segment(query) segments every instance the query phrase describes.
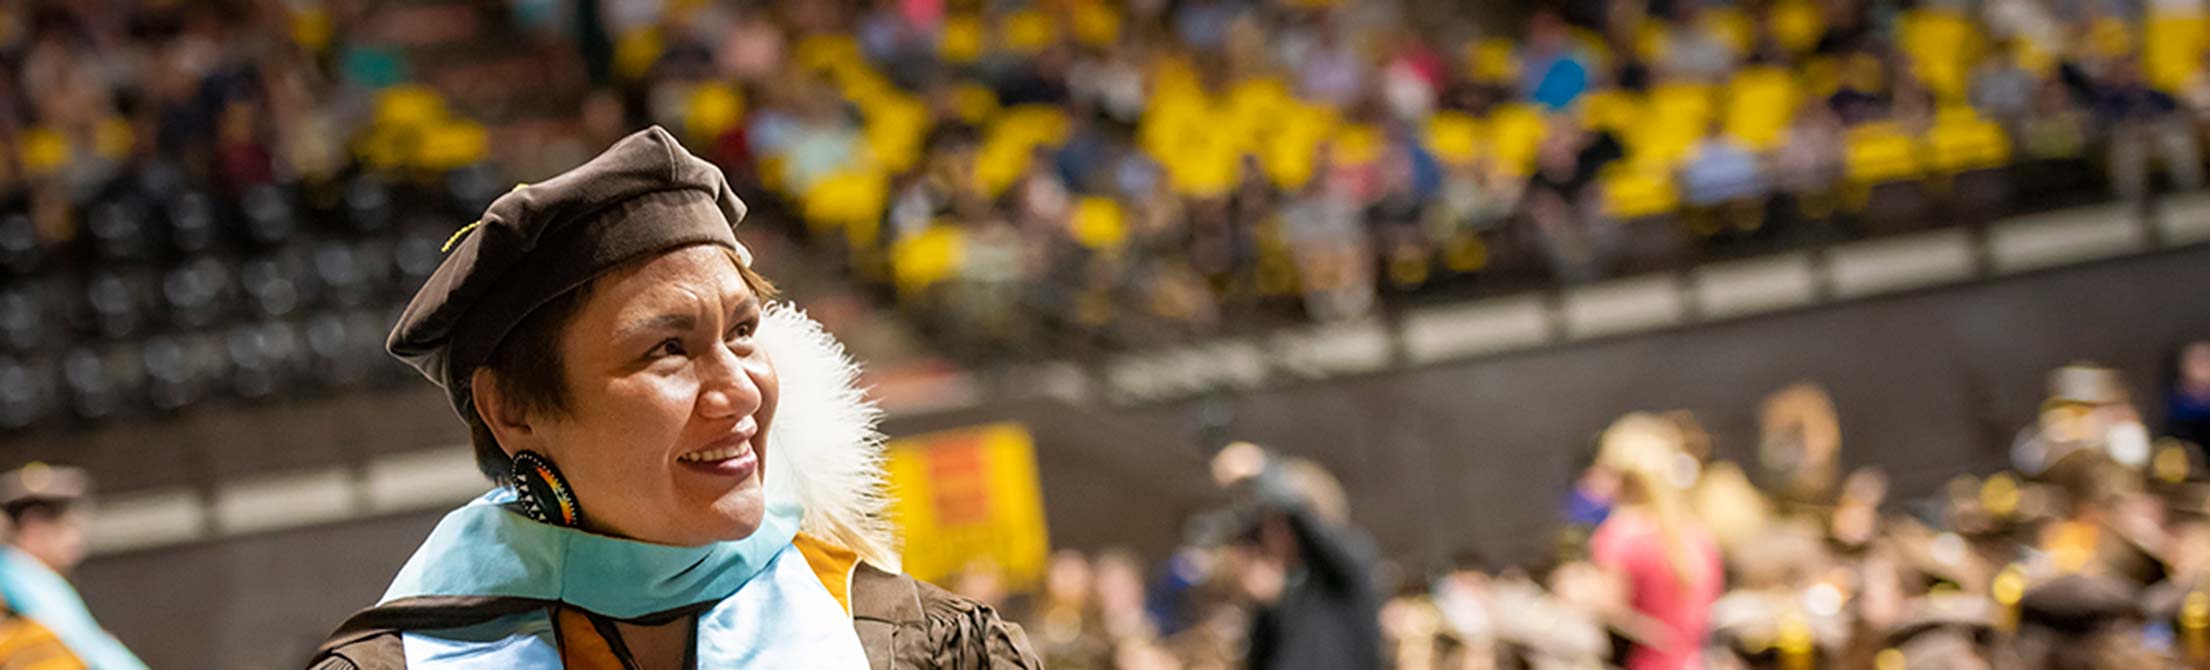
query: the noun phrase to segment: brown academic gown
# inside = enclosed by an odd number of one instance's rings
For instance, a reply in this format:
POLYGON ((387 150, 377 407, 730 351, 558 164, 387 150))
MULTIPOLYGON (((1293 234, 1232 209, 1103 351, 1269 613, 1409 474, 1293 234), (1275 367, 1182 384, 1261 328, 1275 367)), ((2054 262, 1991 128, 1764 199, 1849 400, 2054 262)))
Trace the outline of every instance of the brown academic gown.
MULTIPOLYGON (((1019 625, 1002 620, 990 606, 948 592, 905 575, 886 572, 802 536, 796 543, 832 595, 846 603, 871 670, 1039 670, 1043 667, 1019 625)), ((564 608, 558 603, 518 598, 441 596, 411 598, 367 609, 348 619, 317 651, 309 670, 402 670, 406 667, 400 639, 403 631, 455 628, 541 608, 564 608)), ((660 670, 655 668, 634 668, 626 652, 603 636, 578 637, 612 625, 571 609, 559 614, 562 652, 571 670, 600 667, 635 670, 660 670), (571 628, 569 621, 587 622, 571 628), (585 654, 601 658, 578 659, 585 654)), ((644 617, 626 623, 661 624, 679 619, 693 619, 716 603, 709 603, 644 617)))

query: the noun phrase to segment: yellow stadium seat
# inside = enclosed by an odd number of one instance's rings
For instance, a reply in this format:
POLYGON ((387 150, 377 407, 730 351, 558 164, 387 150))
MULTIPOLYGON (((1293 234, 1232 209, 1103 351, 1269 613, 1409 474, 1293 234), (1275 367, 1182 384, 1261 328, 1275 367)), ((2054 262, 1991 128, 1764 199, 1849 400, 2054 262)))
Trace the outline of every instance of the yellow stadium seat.
POLYGON ((1927 135, 1927 167, 1935 172, 1952 173, 1999 167, 2009 162, 2011 152, 2010 139, 2001 126, 1981 116, 1966 105, 1942 108, 1927 135))
POLYGON ((1063 107, 1035 104, 1004 109, 984 130, 981 145, 976 152, 973 176, 976 188, 993 197, 1001 193, 1029 169, 1033 152, 1039 147, 1064 143, 1070 130, 1070 122, 1063 107))
POLYGON ((1091 47, 1107 47, 1118 42, 1121 19, 1115 4, 1104 0, 1082 0, 1072 3, 1071 32, 1076 41, 1091 47))
POLYGON ((1481 128, 1481 120, 1464 112, 1444 111, 1435 114, 1428 119, 1423 137, 1428 150, 1444 163, 1454 165, 1466 165, 1474 163, 1479 157, 1481 128))
POLYGON ((448 114, 443 96, 430 87, 419 84, 404 84, 387 87, 378 93, 375 104, 374 123, 384 126, 403 129, 418 129, 444 119, 448 114))
POLYGON ((1227 115, 1241 135, 1240 140, 1246 149, 1258 146, 1267 141, 1284 111, 1297 102, 1285 81, 1271 76, 1246 79, 1235 83, 1229 90, 1226 97, 1227 115))
POLYGON ((981 125, 998 112, 999 104, 996 94, 990 89, 977 83, 962 83, 954 86, 952 93, 954 110, 962 120, 970 124, 981 125))
POLYGON ((1575 117, 1586 127, 1622 133, 1641 122, 1645 107, 1645 100, 1635 93, 1613 88, 1603 88, 1586 92, 1575 101, 1575 117))
POLYGON ((970 63, 978 59, 985 50, 986 30, 981 18, 971 14, 955 14, 944 18, 939 30, 938 56, 947 62, 958 64, 970 63))
POLYGON ((1339 126, 1330 143, 1332 160, 1339 165, 1358 165, 1376 162, 1382 157, 1386 139, 1381 127, 1370 124, 1358 123, 1339 126))
POLYGON ((1905 14, 1899 21, 1898 34, 1901 49, 1909 55, 1914 73, 1940 101, 1961 101, 1968 93, 1970 70, 1984 52, 1983 37, 1971 19, 1956 12, 1933 10, 1914 10, 1905 14))
POLYGON ((18 139, 19 158, 27 171, 33 174, 47 174, 57 170, 68 162, 71 152, 69 144, 61 134, 47 127, 42 126, 25 130, 18 139))
POLYGON ((119 160, 128 157, 135 145, 136 135, 132 123, 122 116, 111 115, 101 119, 94 128, 94 152, 102 157, 119 160))
POLYGON ((2132 26, 2117 17, 2103 16, 2089 21, 2085 46, 2092 55, 2108 58, 2121 57, 2132 53, 2134 46, 2134 38, 2132 26))
POLYGON ((1471 44, 1467 55, 1468 69, 1475 81, 1490 83, 1506 83, 1514 81, 1518 75, 1519 64, 1516 45, 1506 38, 1485 38, 1471 44))
POLYGON ((847 65, 863 62, 860 46, 852 35, 841 33, 819 33, 803 38, 792 49, 792 62, 810 71, 817 72, 832 72, 847 65))
POLYGON ((295 43, 309 53, 319 53, 329 46, 334 34, 334 26, 328 11, 318 6, 296 8, 292 14, 291 35, 295 43))
POLYGON ((642 77, 658 60, 666 47, 657 27, 646 27, 633 30, 616 38, 613 57, 613 71, 617 77, 627 80, 633 80, 642 77))
POLYGON ((1845 141, 1844 164, 1846 178, 1863 185, 1916 178, 1920 173, 1917 142, 1897 123, 1884 121, 1861 124, 1848 130, 1845 141))
POLYGON ((801 213, 811 228, 822 231, 840 228, 859 222, 879 219, 887 200, 888 181, 881 171, 860 169, 836 171, 819 179, 800 197, 801 213))
POLYGON ((1117 201, 1109 197, 1085 196, 1076 201, 1070 224, 1071 235, 1080 245, 1095 251, 1105 251, 1119 248, 1125 241, 1127 232, 1124 215, 1117 201))
POLYGON ((1525 175, 1531 173, 1537 152, 1547 131, 1547 118, 1540 107, 1529 103, 1516 102, 1498 105, 1486 121, 1488 136, 1483 145, 1488 147, 1496 169, 1509 175, 1525 175))
POLYGON ((937 223, 918 233, 896 242, 893 247, 891 258, 893 281, 900 294, 908 297, 917 295, 932 285, 954 276, 964 261, 965 233, 954 225, 937 223))
POLYGON ((1740 71, 1727 86, 1725 115, 1722 121, 1725 132, 1759 151, 1771 150, 1780 141, 1798 106, 1793 75, 1784 69, 1768 66, 1754 66, 1740 71))
POLYGON ((1714 117, 1713 102, 1714 86, 1685 82, 1673 82, 1652 87, 1643 121, 1628 129, 1623 138, 1632 158, 1667 165, 1675 165, 1685 157, 1690 148, 1704 137, 1714 117))
POLYGON ((1679 196, 1672 170, 1666 165, 1628 162, 1609 166, 1598 177, 1601 188, 1601 206, 1606 215, 1618 219, 1632 219, 1658 215, 1676 210, 1679 205, 1679 196))
POLYGON ((1148 72, 1152 87, 1151 100, 1200 98, 1204 96, 1203 87, 1195 65, 1186 57, 1176 54, 1164 54, 1153 59, 1148 72))
POLYGON ((1339 120, 1334 111, 1319 105, 1296 102, 1284 110, 1271 140, 1255 148, 1263 169, 1274 184, 1287 192, 1301 188, 1313 178, 1317 170, 1317 152, 1320 142, 1332 135, 1339 120))
POLYGON ((909 96, 900 95, 882 100, 866 110, 863 135, 870 154, 881 168, 894 172, 901 172, 917 164, 920 158, 930 121, 928 110, 925 105, 909 96))
POLYGON ((1235 137, 1227 133, 1194 133, 1174 148, 1171 153, 1160 157, 1171 187, 1178 193, 1193 197, 1213 197, 1225 195, 1234 187, 1242 155, 1235 137))
POLYGON ((2151 15, 2144 25, 2142 63, 2146 77, 2151 85, 2163 91, 2175 93, 2181 91, 2201 74, 2205 52, 2210 49, 2210 16, 2171 13, 2151 15))
POLYGON ((1767 8, 1767 21, 1769 29, 1776 43, 1784 49, 1797 54, 1806 53, 1813 49, 1824 31, 1823 13, 1818 4, 1809 0, 1783 0, 1767 8))
POLYGON ((1008 133, 1031 146, 1040 145, 1055 145, 1065 142, 1071 131, 1071 122, 1065 108, 1053 105, 1039 104, 1027 104, 1005 109, 1000 113, 996 132, 1008 133))
POLYGON ((732 85, 718 81, 699 84, 692 88, 685 109, 685 128, 687 135, 696 141, 709 142, 720 136, 740 122, 743 114, 743 103, 741 95, 732 85))
POLYGON ((1666 25, 1661 21, 1646 18, 1635 29, 1633 37, 1633 47, 1640 58, 1649 63, 1662 62, 1669 53, 1670 39, 1666 25))
POLYGON ((1700 29, 1716 37, 1739 54, 1749 53, 1754 45, 1755 31, 1754 21, 1744 12, 1734 7, 1714 6, 1704 10, 1700 17, 1700 29))
POLYGON ((1035 9, 1023 9, 1008 13, 1000 18, 998 26, 998 43, 1011 52, 1021 54, 1035 54, 1057 39, 1058 26, 1050 15, 1035 9))
POLYGON ((420 141, 415 144, 415 155, 412 162, 418 167, 434 171, 443 171, 466 166, 482 161, 489 154, 489 139, 487 130, 480 124, 471 120, 455 118, 438 122, 424 129, 420 141))
POLYGON ((1842 80, 1842 63, 1831 57, 1815 56, 1805 60, 1797 74, 1798 88, 1800 94, 1809 98, 1822 99, 1829 97, 1838 90, 1842 80))

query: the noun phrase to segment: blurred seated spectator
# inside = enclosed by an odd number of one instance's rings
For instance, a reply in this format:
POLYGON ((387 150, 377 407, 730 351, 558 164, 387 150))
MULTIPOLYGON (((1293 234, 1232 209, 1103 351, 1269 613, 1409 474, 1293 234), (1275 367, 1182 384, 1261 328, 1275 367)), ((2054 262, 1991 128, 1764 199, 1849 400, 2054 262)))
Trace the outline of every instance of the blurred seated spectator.
POLYGON ((2210 446, 2210 341, 2194 341, 2186 344, 2179 350, 2173 375, 2174 379, 2167 394, 2165 434, 2196 445, 2199 454, 2210 455, 2201 449, 2210 446))

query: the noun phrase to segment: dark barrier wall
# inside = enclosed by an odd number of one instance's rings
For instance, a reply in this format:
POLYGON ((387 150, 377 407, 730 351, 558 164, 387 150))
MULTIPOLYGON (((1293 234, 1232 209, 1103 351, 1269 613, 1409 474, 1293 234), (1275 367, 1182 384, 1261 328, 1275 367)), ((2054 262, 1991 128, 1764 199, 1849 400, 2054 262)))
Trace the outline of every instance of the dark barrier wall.
MULTIPOLYGON (((1340 473, 1357 516, 1395 556, 1429 562, 1468 542, 1502 558, 1534 544, 1566 486, 1574 454, 1615 415, 1629 410, 1684 408, 1698 412, 1716 433, 1720 454, 1746 460, 1753 445, 1755 403, 1766 393, 1798 379, 1820 379, 1833 390, 1844 424, 1846 462, 1887 466, 1901 495, 1924 494, 1958 472, 1999 467, 2005 445, 2041 399, 2043 372, 2072 359, 2091 358, 2125 369, 2154 415, 2163 356, 2184 336, 2210 336, 2210 249, 2194 249, 2000 281, 1643 336, 1253 393, 1210 407, 1230 409, 1225 435, 1312 456, 1340 473)), ((438 515, 424 512, 98 558, 82 569, 83 591, 93 610, 157 668, 291 668, 347 612, 372 601, 438 515)), ((1175 542, 1183 515, 1210 504, 1200 451, 1203 402, 1191 401, 1098 415, 1053 403, 1018 403, 947 415, 901 418, 889 427, 901 435, 1009 418, 1025 421, 1037 435, 1047 514, 1056 545, 1092 548, 1123 543, 1155 554, 1175 542)), ((426 443, 454 443, 450 419, 433 401, 374 399, 325 414, 353 425, 378 425, 363 407, 411 408, 426 443)), ((307 441, 293 447, 312 453, 339 449, 307 431, 262 425, 255 430, 307 441)), ((196 448, 158 442, 145 448, 204 459, 214 437, 195 433, 196 448)), ((342 459, 385 447, 361 444, 343 448, 342 459)))
MULTIPOLYGON (((1754 459, 1757 405, 1764 395, 1798 380, 1819 380, 1833 393, 1843 428, 1845 465, 1876 464, 1890 472, 1898 496, 1924 496, 1961 471, 1985 472, 2004 466, 2010 440, 2030 420, 2044 395, 2046 371, 2073 360, 2090 359, 2123 370, 2153 427, 2161 420, 2165 359, 2183 338, 2210 336, 2210 250, 2194 250, 1708 326, 1512 355, 1441 367, 1309 384, 1221 401, 1233 412, 1227 435, 1315 458, 1338 473, 1353 503, 1353 513, 1392 554, 1416 561, 1440 561, 1461 545, 1475 545, 1495 559, 1521 557, 1539 541, 1569 483, 1575 457, 1610 420, 1631 410, 1693 409, 1714 434, 1717 453, 1746 464, 1754 459)), ((1204 404, 1185 403, 1133 412, 1130 421, 1175 427, 1186 442, 1204 404)))

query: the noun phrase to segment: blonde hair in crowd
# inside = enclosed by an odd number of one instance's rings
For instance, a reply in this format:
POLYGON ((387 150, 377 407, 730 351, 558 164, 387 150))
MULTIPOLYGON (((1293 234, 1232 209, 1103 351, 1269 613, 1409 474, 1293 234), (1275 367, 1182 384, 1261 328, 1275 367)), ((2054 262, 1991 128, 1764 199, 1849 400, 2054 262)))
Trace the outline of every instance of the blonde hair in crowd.
POLYGON ((1651 413, 1637 412, 1622 416, 1602 433, 1596 465, 1618 474, 1620 481, 1619 506, 1637 508, 1652 516, 1664 543, 1667 560, 1677 577, 1684 583, 1695 578, 1688 534, 1694 523, 1689 511, 1686 488, 1693 481, 1683 481, 1687 456, 1682 449, 1682 436, 1674 423, 1651 413))

